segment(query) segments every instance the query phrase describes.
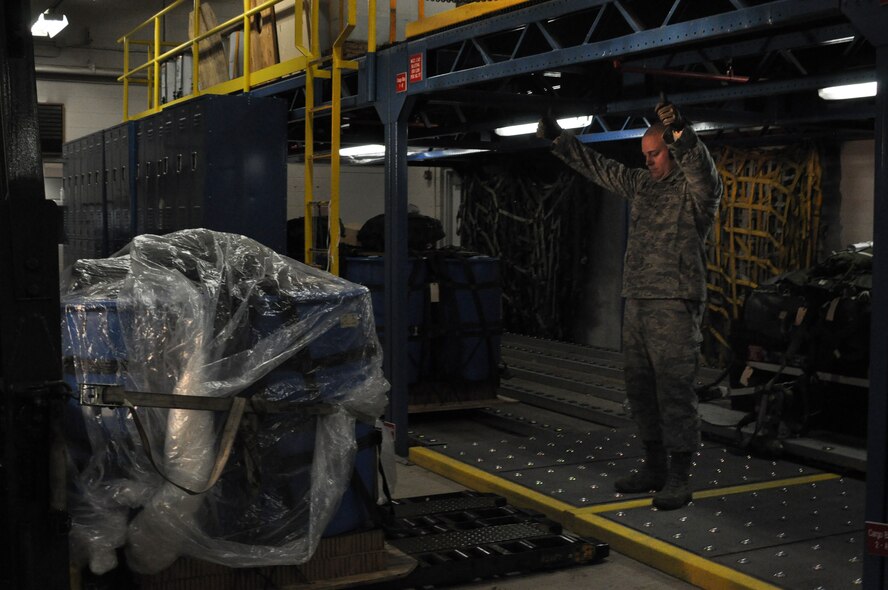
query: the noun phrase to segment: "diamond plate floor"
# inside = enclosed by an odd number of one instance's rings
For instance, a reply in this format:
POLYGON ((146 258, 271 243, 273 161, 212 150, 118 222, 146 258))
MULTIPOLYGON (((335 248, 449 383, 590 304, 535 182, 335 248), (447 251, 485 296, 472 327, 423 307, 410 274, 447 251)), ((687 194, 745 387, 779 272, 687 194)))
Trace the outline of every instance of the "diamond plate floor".
POLYGON ((864 482, 835 476, 795 462, 765 459, 739 454, 715 443, 704 443, 696 455, 692 478, 695 500, 684 509, 668 512, 654 510, 644 494, 626 495, 613 492, 613 479, 643 464, 640 442, 630 429, 597 428, 587 422, 575 421, 517 404, 513 407, 412 425, 414 440, 466 469, 490 479, 517 496, 550 499, 560 512, 566 510, 581 520, 584 514, 593 514, 639 535, 668 545, 741 578, 755 581, 752 585, 732 585, 738 588, 858 588, 862 577, 864 482))

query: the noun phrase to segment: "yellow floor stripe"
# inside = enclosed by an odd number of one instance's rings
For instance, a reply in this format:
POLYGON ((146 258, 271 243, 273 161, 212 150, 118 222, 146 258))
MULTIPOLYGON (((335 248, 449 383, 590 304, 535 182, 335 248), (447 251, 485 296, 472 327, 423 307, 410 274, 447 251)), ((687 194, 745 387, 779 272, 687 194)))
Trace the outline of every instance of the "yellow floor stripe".
POLYGON ((695 554, 658 540, 594 514, 570 514, 571 520, 562 524, 568 529, 580 535, 591 536, 610 545, 613 550, 647 564, 655 568, 702 588, 717 590, 775 590, 779 588, 737 571, 706 559, 695 554))
MULTIPOLYGON (((538 511, 561 523, 566 528, 578 534, 592 536, 607 543, 615 550, 699 587, 721 590, 775 590, 779 588, 727 567, 599 516, 600 513, 650 506, 651 497, 580 508, 552 498, 424 447, 411 447, 408 458, 414 463, 476 491, 500 494, 513 505, 538 511)), ((699 499, 812 483, 840 478, 835 473, 819 474, 694 492, 694 498, 699 499)))
MULTIPOLYGON (((832 473, 821 473, 823 474, 810 475, 771 481, 767 481, 728 487, 703 490, 694 492, 692 497, 696 500, 733 494, 745 493, 790 486, 801 485, 840 478, 840 476, 832 473)), ((645 507, 651 505, 651 498, 637 499, 596 505, 578 509, 576 512, 586 514, 594 514, 645 507)))
POLYGON ((789 478, 781 480, 767 481, 722 488, 717 488, 695 492, 693 495, 695 499, 707 498, 732 494, 743 493, 783 487, 807 484, 836 479, 842 477, 832 473, 822 473, 819 474, 789 478))
POLYGON ((495 493, 503 496, 511 503, 519 507, 532 509, 542 513, 559 522, 563 521, 564 513, 574 510, 574 506, 557 500, 471 466, 423 447, 410 447, 409 458, 413 463, 461 484, 475 491, 495 493))

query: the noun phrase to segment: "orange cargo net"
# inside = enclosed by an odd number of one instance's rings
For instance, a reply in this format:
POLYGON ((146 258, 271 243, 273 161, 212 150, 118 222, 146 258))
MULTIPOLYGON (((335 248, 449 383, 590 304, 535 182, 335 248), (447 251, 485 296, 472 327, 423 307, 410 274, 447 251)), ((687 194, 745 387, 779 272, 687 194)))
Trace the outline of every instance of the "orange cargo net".
POLYGON ((820 158, 815 146, 805 145, 791 148, 752 150, 743 150, 726 147, 717 156, 717 164, 725 188, 717 219, 708 243, 709 296, 707 320, 708 332, 703 350, 710 363, 722 364, 726 361, 731 323, 741 318, 745 297, 761 283, 783 273, 808 267, 814 264, 818 243, 822 202, 820 158))

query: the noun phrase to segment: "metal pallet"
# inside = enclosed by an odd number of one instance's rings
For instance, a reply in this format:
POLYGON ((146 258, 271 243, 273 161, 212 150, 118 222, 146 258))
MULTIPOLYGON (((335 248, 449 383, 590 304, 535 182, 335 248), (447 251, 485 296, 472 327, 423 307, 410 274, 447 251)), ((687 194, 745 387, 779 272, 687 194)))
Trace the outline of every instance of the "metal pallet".
POLYGON ((509 506, 501 495, 458 492, 447 494, 393 500, 393 513, 386 526, 387 543, 418 561, 418 566, 407 577, 380 585, 371 585, 371 589, 384 589, 441 586, 467 582, 476 579, 542 570, 558 569, 579 564, 591 564, 602 560, 609 555, 609 545, 596 540, 580 537, 564 531, 559 524, 538 513, 509 506))
POLYGON ((782 588, 796 589, 860 587, 862 574, 864 505, 865 486, 863 482, 844 478, 746 492, 698 498, 682 511, 662 512, 647 506, 602 513, 603 517, 654 538, 782 588))

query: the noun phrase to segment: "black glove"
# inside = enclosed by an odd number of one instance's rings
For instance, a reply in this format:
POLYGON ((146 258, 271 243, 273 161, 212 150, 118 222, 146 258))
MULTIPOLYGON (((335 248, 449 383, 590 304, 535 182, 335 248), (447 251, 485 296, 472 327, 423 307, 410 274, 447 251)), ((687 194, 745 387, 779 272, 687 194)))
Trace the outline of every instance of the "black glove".
POLYGON ((560 136, 563 130, 559 125, 556 119, 550 115, 545 115, 539 121, 536 133, 536 137, 543 138, 553 141, 560 136))
POLYGON ((672 103, 664 102, 657 105, 656 110, 657 116, 664 126, 677 131, 683 129, 685 125, 685 123, 678 109, 672 103))

